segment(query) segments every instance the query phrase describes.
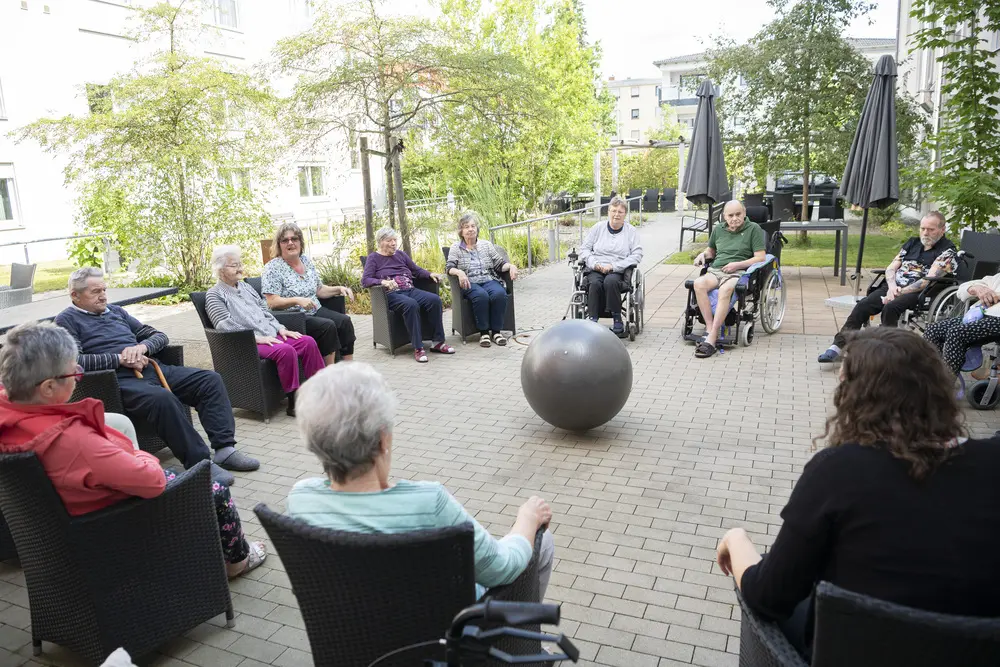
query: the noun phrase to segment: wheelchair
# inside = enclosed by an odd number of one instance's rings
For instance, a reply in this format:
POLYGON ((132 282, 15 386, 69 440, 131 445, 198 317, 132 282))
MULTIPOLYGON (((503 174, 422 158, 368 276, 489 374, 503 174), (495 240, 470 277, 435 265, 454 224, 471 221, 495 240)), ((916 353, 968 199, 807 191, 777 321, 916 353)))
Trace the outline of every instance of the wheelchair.
MULTIPOLYGON (((626 269, 623 275, 627 288, 622 294, 622 314, 625 333, 630 341, 634 341, 637 335, 644 330, 644 308, 645 286, 641 270, 637 266, 626 269)), ((573 270, 573 289, 564 319, 585 319, 592 316, 588 311, 585 278, 588 271, 574 248, 568 255, 568 261, 573 270)), ((597 317, 604 318, 611 318, 611 312, 606 308, 597 317)))
MULTIPOLYGON (((780 222, 760 223, 767 239, 765 260, 751 266, 739 280, 734 290, 730 309, 715 347, 749 346, 755 338, 755 322, 759 319, 761 327, 768 334, 775 333, 780 328, 786 308, 786 290, 780 268, 781 247, 788 242, 780 230, 780 222)), ((698 306, 694 290, 694 280, 689 279, 684 282, 688 292, 682 332, 682 339, 696 344, 701 338, 693 332, 695 320, 707 326, 698 306)), ((714 290, 709 294, 714 312, 717 301, 718 290, 714 290)), ((706 264, 699 275, 704 275, 708 269, 706 264)))

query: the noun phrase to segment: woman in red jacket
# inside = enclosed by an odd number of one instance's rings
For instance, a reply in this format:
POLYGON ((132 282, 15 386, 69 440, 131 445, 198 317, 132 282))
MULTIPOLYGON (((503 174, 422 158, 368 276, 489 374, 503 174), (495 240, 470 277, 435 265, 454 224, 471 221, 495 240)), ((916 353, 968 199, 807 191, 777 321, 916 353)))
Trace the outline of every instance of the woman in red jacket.
MULTIPOLYGON (((107 426, 102 402, 91 397, 72 403, 68 402, 83 371, 77 364, 77 345, 68 331, 48 322, 30 322, 9 331, 0 356, 0 453, 33 451, 39 459, 69 514, 76 516, 99 510, 130 497, 153 498, 161 493, 174 474, 161 468, 158 458, 134 447, 132 441, 120 432, 107 426)), ((213 482, 212 490, 217 513, 223 550, 229 576, 237 576, 257 567, 267 557, 263 543, 248 544, 243 533, 238 513, 227 487, 213 482)))

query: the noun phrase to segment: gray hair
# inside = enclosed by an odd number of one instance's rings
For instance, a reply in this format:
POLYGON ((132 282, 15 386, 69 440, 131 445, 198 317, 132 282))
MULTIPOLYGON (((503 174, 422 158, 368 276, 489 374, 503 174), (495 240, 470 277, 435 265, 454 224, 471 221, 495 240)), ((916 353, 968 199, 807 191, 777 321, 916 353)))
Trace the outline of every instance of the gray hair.
POLYGON ((475 224, 477 237, 478 238, 480 229, 480 225, 478 217, 476 213, 471 211, 468 211, 461 216, 458 222, 457 228, 459 240, 463 242, 462 231, 463 226, 468 222, 472 222, 475 224))
POLYGON ((608 208, 609 210, 614 207, 622 207, 628 210, 628 204, 624 198, 619 195, 614 195, 616 196, 612 197, 608 204, 608 208))
POLYGON ((376 246, 378 246, 385 240, 393 238, 398 240, 399 236, 394 228, 386 226, 381 228, 376 232, 375 237, 376 246))
POLYGON ((227 258, 233 258, 239 261, 242 256, 241 249, 235 245, 224 245, 214 247, 210 262, 212 273, 218 280, 220 272, 225 267, 227 258))
POLYGON ((50 322, 33 322, 20 324, 8 333, 3 347, 0 351, 0 380, 10 401, 25 402, 31 400, 38 385, 48 379, 64 374, 68 365, 77 359, 78 351, 76 343, 68 331, 50 322))
POLYGON ((316 455, 327 474, 340 484, 369 471, 380 451, 383 434, 392 434, 397 402, 382 376, 369 364, 351 361, 330 366, 320 371, 301 386, 297 393, 296 410, 299 429, 309 451, 316 455))
POLYGON ((68 281, 68 287, 70 291, 81 291, 85 289, 89 278, 103 278, 104 276, 102 269, 94 267, 83 267, 72 272, 68 281))
POLYGON ((937 210, 932 210, 923 216, 923 219, 935 219, 940 227, 946 227, 946 220, 944 214, 937 210))

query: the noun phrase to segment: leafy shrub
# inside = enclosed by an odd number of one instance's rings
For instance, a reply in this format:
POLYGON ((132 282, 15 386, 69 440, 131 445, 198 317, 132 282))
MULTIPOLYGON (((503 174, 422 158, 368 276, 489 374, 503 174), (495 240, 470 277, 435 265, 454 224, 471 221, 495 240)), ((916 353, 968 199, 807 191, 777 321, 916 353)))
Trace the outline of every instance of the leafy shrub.
MULTIPOLYGON (((502 247, 507 252, 510 259, 516 266, 522 269, 528 267, 528 238, 526 230, 519 229, 513 230, 503 230, 495 235, 496 244, 502 247)), ((536 266, 548 263, 548 247, 547 240, 543 239, 540 231, 532 234, 531 242, 532 254, 532 265, 536 266)))
POLYGON ((67 248, 68 258, 72 260, 75 265, 79 267, 101 267, 103 264, 103 257, 104 247, 103 240, 99 237, 86 237, 82 238, 71 239, 67 243, 67 248))

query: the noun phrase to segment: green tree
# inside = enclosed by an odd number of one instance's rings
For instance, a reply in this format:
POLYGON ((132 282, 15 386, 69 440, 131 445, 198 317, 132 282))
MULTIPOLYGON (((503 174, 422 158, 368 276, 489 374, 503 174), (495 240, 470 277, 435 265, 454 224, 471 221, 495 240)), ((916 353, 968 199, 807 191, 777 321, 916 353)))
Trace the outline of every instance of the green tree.
POLYGON ((997 110, 1000 105, 1000 74, 996 58, 997 52, 985 38, 1000 31, 1000 2, 994 0, 914 0, 910 15, 925 26, 913 35, 915 48, 936 49, 943 67, 940 84, 943 102, 940 112, 940 125, 936 133, 928 137, 927 145, 935 154, 935 165, 923 173, 932 196, 941 205, 955 231, 967 227, 978 230, 996 226, 995 218, 1000 214, 1000 118, 997 110))
MULTIPOLYGON (((350 4, 322 8, 308 32, 280 41, 273 52, 280 71, 297 77, 290 103, 290 121, 298 141, 307 144, 364 133, 376 135, 382 148, 390 146, 390 139, 414 127, 427 127, 445 105, 478 106, 485 98, 514 95, 520 74, 517 62, 503 52, 475 48, 462 34, 449 31, 442 20, 387 14, 381 0, 357 0, 350 4)), ((389 219, 394 225, 396 196, 391 175, 391 162, 385 161, 389 219)), ((408 247, 409 237, 404 233, 404 247, 408 247)))
MULTIPOLYGON (((873 5, 862 0, 768 0, 777 16, 745 44, 729 43, 709 52, 709 75, 724 87, 718 110, 724 124, 730 154, 739 166, 757 175, 788 170, 803 172, 803 216, 806 215, 810 174, 842 175, 860 113, 872 79, 873 64, 842 37, 853 19, 868 12, 873 5)), ((917 145, 917 131, 921 120, 913 102, 897 94, 897 132, 903 161, 910 159, 917 145)))
POLYGON ((275 97, 251 75, 227 71, 216 61, 191 55, 183 48, 201 32, 200 19, 184 0, 135 10, 139 25, 132 36, 138 41, 166 44, 133 70, 114 77, 100 95, 101 103, 88 115, 41 119, 16 132, 17 140, 35 139, 47 150, 68 155, 67 181, 79 187, 79 214, 87 232, 110 234, 120 243, 122 256, 138 260, 140 278, 166 275, 184 289, 203 287, 209 280, 208 257, 214 244, 233 243, 243 246, 248 259, 257 256, 256 241, 271 230, 258 194, 272 179, 271 163, 277 147, 275 97))

